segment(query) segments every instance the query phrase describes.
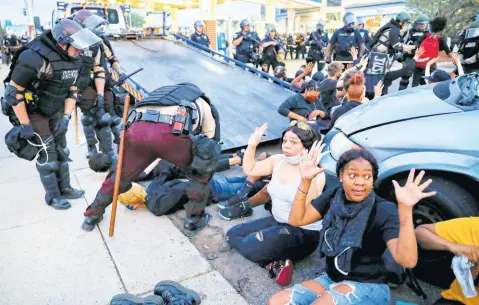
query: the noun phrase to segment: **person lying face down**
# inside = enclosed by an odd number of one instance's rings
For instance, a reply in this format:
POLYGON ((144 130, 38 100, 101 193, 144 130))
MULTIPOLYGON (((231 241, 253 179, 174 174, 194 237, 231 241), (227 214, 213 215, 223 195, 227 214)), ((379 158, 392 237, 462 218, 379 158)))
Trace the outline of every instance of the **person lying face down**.
POLYGON ((426 172, 422 171, 416 177, 414 168, 409 174, 406 184, 401 187, 395 180, 393 183, 398 204, 388 202, 375 194, 373 186, 378 173, 378 163, 371 153, 363 149, 356 149, 345 152, 338 160, 336 172, 341 182, 340 186, 325 192, 308 205, 304 193, 309 191, 312 179, 323 171, 316 162, 320 149, 310 151, 300 167, 302 180, 298 188, 288 222, 295 226, 304 226, 323 219, 319 248, 320 254, 326 261, 325 272, 318 278, 295 285, 291 290, 284 290, 273 295, 269 301, 268 305, 301 304, 343 305, 358 304, 381 304, 388 305, 390 301, 390 292, 387 282, 384 263, 382 256, 387 248, 395 261, 404 267, 411 268, 417 264, 418 253, 411 209, 422 199, 436 194, 423 191, 433 182, 429 180, 420 184, 426 172))
MULTIPOLYGON (((292 281, 293 262, 303 259, 313 253, 317 247, 319 239, 319 232, 322 226, 320 222, 313 223, 306 226, 296 226, 288 224, 292 204, 301 179, 300 170, 300 159, 308 149, 321 146, 317 140, 317 136, 307 123, 292 121, 289 127, 283 132, 282 141, 282 153, 273 155, 262 161, 255 161, 255 154, 256 148, 267 127, 266 124, 256 129, 255 133, 250 138, 243 160, 243 171, 250 176, 264 176, 273 175, 267 189, 271 198, 272 204, 271 216, 244 223, 231 228, 226 235, 228 243, 242 255, 249 260, 266 268, 279 285, 287 285, 292 281)), ((243 201, 242 203, 231 208, 225 208, 220 211, 221 217, 229 219, 235 213, 242 213, 243 217, 251 215, 253 202, 243 201)), ((312 186, 307 193, 309 202, 321 194, 325 184, 325 177, 323 173, 313 179, 312 186)))

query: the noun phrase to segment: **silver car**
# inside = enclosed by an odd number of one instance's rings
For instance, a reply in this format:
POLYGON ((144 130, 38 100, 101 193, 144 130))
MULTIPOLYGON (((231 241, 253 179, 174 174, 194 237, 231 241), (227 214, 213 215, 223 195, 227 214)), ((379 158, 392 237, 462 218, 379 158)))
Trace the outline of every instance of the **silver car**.
POLYGON ((337 161, 342 153, 357 146, 365 148, 375 155, 379 164, 379 174, 375 186, 376 191, 386 199, 394 200, 392 180, 404 182, 410 169, 426 170, 426 175, 434 180, 429 189, 436 191, 437 195, 421 201, 415 208, 414 213, 415 226, 457 217, 479 215, 479 75, 475 73, 459 77, 454 80, 415 88, 391 94, 359 106, 342 116, 324 139, 326 145, 325 150, 331 151, 320 162, 327 172, 335 174, 337 161))

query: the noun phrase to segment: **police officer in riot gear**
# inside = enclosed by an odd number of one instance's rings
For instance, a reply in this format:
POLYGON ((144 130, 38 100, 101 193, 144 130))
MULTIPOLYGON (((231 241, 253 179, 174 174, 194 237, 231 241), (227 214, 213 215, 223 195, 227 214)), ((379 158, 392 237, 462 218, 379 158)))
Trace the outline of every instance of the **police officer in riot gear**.
POLYGON ((112 132, 115 138, 114 142, 119 144, 121 119, 117 114, 114 108, 114 95, 111 89, 113 82, 107 64, 108 61, 113 62, 112 67, 121 75, 118 62, 114 56, 109 42, 103 33, 101 28, 107 24, 106 20, 96 15, 90 10, 83 9, 77 12, 73 15, 73 20, 85 27, 93 31, 101 40, 99 46, 86 52, 82 57, 83 65, 77 85, 80 91, 79 106, 83 114, 81 120, 88 147, 87 159, 95 157, 102 158, 98 154, 96 146, 98 142, 102 153, 108 155, 111 161, 110 170, 116 167, 117 156, 112 145, 112 132))
POLYGON ((194 23, 195 33, 192 34, 190 38, 193 41, 199 44, 208 48, 209 48, 210 42, 208 37, 204 32, 203 33, 205 24, 200 20, 199 20, 194 23))
MULTIPOLYGON (((403 37, 403 43, 407 45, 417 46, 420 39, 422 39, 427 32, 428 25, 431 19, 425 14, 420 14, 416 19, 412 27, 407 30, 403 37)), ((409 70, 407 74, 403 76, 400 81, 399 90, 403 90, 407 88, 409 84, 409 79, 413 74, 413 70, 409 70)), ((412 59, 414 56, 414 50, 404 53, 404 61, 412 59)))
POLYGON ((363 57, 365 50, 365 44, 363 39, 359 31, 355 27, 357 19, 353 13, 348 12, 343 16, 344 27, 341 28, 335 31, 330 41, 326 51, 326 63, 331 63, 331 58, 334 49, 334 61, 354 61, 350 52, 351 47, 355 47, 359 49, 359 58, 363 57))
POLYGON ((357 28, 359 31, 363 39, 364 39, 366 51, 369 51, 371 47, 373 41, 371 35, 369 31, 364 28, 365 26, 365 21, 363 17, 358 17, 357 20, 357 28))
POLYGON ((465 73, 479 72, 479 20, 471 23, 471 24, 465 33, 464 38, 459 47, 459 53, 462 60, 461 60, 463 67, 465 73))
POLYGON ((268 25, 267 32, 265 37, 262 41, 263 54, 262 61, 264 67, 267 67, 263 72, 269 73, 270 66, 272 66, 274 70, 279 64, 277 59, 277 55, 279 51, 281 46, 281 42, 279 37, 277 37, 276 27, 272 25, 268 25))
POLYGON ((324 20, 319 20, 316 25, 317 29, 316 31, 313 31, 306 42, 306 46, 310 46, 306 60, 308 62, 315 62, 317 65, 318 72, 322 71, 325 65, 324 60, 324 51, 328 44, 329 40, 328 33, 324 31, 325 24, 324 20))
POLYGON ((393 18, 386 24, 379 29, 376 33, 374 37, 373 42, 371 49, 374 52, 389 54, 393 54, 397 53, 401 54, 405 51, 409 51, 415 48, 415 46, 408 46, 404 44, 401 38, 401 29, 406 28, 409 23, 411 18, 408 12, 400 12, 393 18))
POLYGON ((233 40, 233 44, 236 48, 235 59, 244 63, 252 63, 257 62, 259 56, 258 53, 258 48, 260 45, 260 40, 256 32, 250 32, 251 23, 249 20, 245 19, 240 22, 241 31, 236 33, 233 40))
MULTIPOLYGON (((221 150, 218 143, 220 134, 219 125, 219 114, 204 93, 195 85, 188 83, 182 83, 175 85, 161 87, 155 90, 147 97, 136 104, 136 110, 131 113, 127 125, 128 131, 125 135, 124 144, 124 156, 120 184, 120 193, 128 191, 131 187, 131 182, 136 180, 139 174, 155 160, 160 158, 172 163, 182 169, 191 182, 186 191, 189 201, 185 204, 186 215, 184 229, 191 231, 196 231, 206 226, 211 216, 203 212, 208 202, 210 189, 208 184, 216 168, 220 155, 221 150)), ((84 213, 85 218, 82 228, 87 231, 93 230, 94 226, 101 221, 106 208, 112 201, 116 171, 112 171, 107 177, 93 202, 84 213)))
POLYGON ((72 205, 66 200, 83 197, 84 191, 71 188, 68 160, 70 162, 66 139, 66 134, 71 116, 77 100, 77 91, 76 84, 81 66, 78 55, 81 51, 99 43, 100 39, 87 29, 83 29, 79 24, 71 20, 63 19, 54 25, 53 29, 45 31, 41 36, 37 37, 21 49, 14 58, 11 71, 5 81, 10 83, 6 86, 3 109, 17 128, 21 128, 21 137, 42 146, 38 153, 38 157, 36 166, 46 193, 45 197, 46 203, 56 209, 68 209, 72 205))

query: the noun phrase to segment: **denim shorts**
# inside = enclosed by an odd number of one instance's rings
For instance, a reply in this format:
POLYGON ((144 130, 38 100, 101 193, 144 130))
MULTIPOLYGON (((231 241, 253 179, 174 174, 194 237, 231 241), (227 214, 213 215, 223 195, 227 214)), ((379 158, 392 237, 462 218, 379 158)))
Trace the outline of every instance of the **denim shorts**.
MULTIPOLYGON (((327 293, 333 297, 335 305, 389 305, 390 301, 390 290, 387 284, 363 283, 351 281, 345 281, 334 283, 325 272, 319 277, 314 280, 322 285, 326 290, 327 293), (333 289, 335 287, 342 284, 348 285, 352 288, 352 292, 347 293, 346 295, 333 289)), ((320 296, 300 284, 297 284, 291 288, 292 293, 290 301, 287 305, 309 305, 316 301, 320 296)))

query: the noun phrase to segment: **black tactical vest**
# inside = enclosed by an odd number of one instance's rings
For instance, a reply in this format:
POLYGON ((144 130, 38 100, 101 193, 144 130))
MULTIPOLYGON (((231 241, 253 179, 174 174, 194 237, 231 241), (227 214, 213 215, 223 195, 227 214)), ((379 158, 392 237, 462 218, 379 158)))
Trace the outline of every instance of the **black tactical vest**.
MULTIPOLYGON (((217 110, 206 95, 195 85, 190 83, 189 83, 182 83, 175 85, 161 87, 151 92, 148 97, 136 103, 136 107, 152 105, 163 106, 179 106, 183 100, 196 105, 195 109, 200 109, 196 103, 196 100, 201 97, 204 100, 210 105, 213 117, 214 117, 216 125, 214 138, 218 143, 220 140, 220 121, 219 114, 217 110)), ((197 116, 200 123, 196 129, 191 132, 195 135, 200 134, 202 129, 201 123, 203 114, 198 111, 197 116)), ((193 117, 195 117, 195 114, 190 113, 193 117)))
POLYGON ((50 32, 47 33, 35 39, 26 45, 25 48, 30 49, 42 56, 46 62, 50 64, 52 68, 51 74, 46 74, 35 86, 34 94, 38 97, 37 103, 38 109, 43 115, 49 117, 58 112, 63 111, 65 100, 71 87, 76 83, 81 67, 81 59, 74 60, 67 56, 59 53, 50 32))
POLYGON ((355 31, 351 32, 348 32, 344 30, 338 30, 340 31, 338 34, 337 41, 335 45, 335 50, 336 54, 342 57, 347 57, 351 56, 349 52, 352 46, 354 46, 358 47, 355 40, 355 31))
POLYGON ((81 56, 82 66, 79 75, 77 84, 78 90, 84 90, 89 87, 90 87, 92 83, 91 74, 92 69, 93 71, 95 58, 96 57, 99 50, 99 49, 100 48, 96 47, 95 48, 91 48, 83 53, 85 54, 81 56))
MULTIPOLYGON (((462 54, 464 59, 471 58, 469 57, 477 56, 479 53, 479 37, 476 37, 472 38, 464 39, 461 43, 460 47, 459 48, 459 53, 462 54)), ((470 64, 462 64, 468 68, 479 69, 479 61, 474 62, 476 63, 470 64)))

